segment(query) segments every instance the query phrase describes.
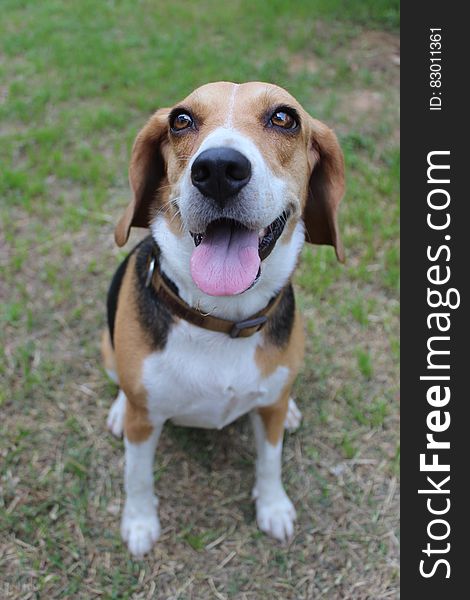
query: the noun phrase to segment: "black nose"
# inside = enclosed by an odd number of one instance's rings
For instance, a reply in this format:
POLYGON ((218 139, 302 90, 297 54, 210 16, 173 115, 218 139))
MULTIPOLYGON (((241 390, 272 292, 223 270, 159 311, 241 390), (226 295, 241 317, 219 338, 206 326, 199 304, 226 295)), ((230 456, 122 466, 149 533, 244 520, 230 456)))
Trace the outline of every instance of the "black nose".
POLYGON ((248 182, 251 176, 251 163, 246 157, 235 149, 224 147, 207 149, 199 155, 194 162, 191 169, 191 176, 192 182, 199 190, 203 195, 214 199, 222 208, 225 205, 228 199, 238 193, 248 182))

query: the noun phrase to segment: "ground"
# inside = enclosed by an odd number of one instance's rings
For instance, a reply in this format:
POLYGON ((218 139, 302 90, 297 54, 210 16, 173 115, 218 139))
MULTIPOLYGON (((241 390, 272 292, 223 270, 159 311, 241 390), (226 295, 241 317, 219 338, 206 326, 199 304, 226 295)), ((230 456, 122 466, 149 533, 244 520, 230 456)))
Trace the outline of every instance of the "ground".
POLYGON ((236 1, 231 3, 201 2, 79 2, 3 0, 0 28, 0 410, 0 598, 265 599, 367 599, 398 598, 398 313, 399 65, 398 10, 395 1, 339 2, 236 1), (154 109, 176 102, 199 84, 217 80, 266 80, 285 86, 315 116, 336 129, 346 156, 347 188, 340 219, 347 256, 346 266, 337 265, 332 248, 306 248, 294 281, 307 332, 307 357, 294 391, 304 418, 299 430, 285 436, 284 481, 299 514, 294 539, 285 547, 265 537, 256 528, 250 492, 253 480, 253 446, 246 418, 219 432, 167 427, 163 433, 155 469, 163 534, 154 551, 142 561, 132 560, 120 540, 118 521, 122 503, 123 443, 106 433, 106 416, 117 389, 106 378, 100 363, 99 340, 105 321, 105 293, 113 271, 126 252, 113 246, 113 226, 128 200, 127 165, 133 137, 154 109))

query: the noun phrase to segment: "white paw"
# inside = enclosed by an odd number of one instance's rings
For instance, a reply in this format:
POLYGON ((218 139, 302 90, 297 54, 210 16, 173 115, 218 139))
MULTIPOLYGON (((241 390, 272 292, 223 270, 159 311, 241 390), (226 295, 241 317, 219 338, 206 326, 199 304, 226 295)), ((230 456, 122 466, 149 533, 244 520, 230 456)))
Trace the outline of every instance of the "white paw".
POLYGON ((272 497, 268 500, 262 500, 258 498, 256 502, 256 510, 258 527, 264 532, 278 540, 283 542, 288 540, 292 537, 294 530, 294 522, 296 518, 296 512, 292 503, 286 494, 283 492, 274 498, 272 497))
POLYGON ((108 415, 107 424, 108 429, 117 437, 121 437, 123 433, 125 412, 126 402, 126 396, 121 389, 116 399, 113 403, 111 407, 108 415))
POLYGON ((289 398, 288 404, 288 408, 285 420, 285 428, 290 431, 294 431, 299 427, 302 417, 302 415, 295 402, 293 398, 289 398))
POLYGON ((158 539, 160 535, 160 523, 156 511, 153 509, 146 514, 133 515, 131 511, 125 508, 124 511, 121 524, 121 534, 123 539, 127 544, 129 550, 132 555, 137 558, 141 558, 145 554, 149 552, 154 544, 158 539))

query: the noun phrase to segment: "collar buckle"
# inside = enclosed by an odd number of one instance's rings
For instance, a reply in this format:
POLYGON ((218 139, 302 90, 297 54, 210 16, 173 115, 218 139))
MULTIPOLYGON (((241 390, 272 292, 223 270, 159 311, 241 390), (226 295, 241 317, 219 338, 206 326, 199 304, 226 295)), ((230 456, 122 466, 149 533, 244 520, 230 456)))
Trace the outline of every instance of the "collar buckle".
POLYGON ((234 323, 234 324, 229 334, 232 339, 240 337, 240 333, 244 330, 256 327, 258 328, 254 332, 260 331, 267 321, 267 317, 263 315, 258 317, 234 323))

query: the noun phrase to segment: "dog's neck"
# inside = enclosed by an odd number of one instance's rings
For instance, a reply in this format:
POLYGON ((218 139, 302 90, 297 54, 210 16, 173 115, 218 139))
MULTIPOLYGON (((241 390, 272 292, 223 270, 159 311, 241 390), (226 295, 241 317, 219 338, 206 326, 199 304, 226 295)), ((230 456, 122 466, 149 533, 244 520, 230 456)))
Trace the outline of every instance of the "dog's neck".
POLYGON ((264 308, 269 302, 286 284, 290 278, 296 266, 298 257, 304 241, 304 230, 303 225, 300 221, 287 242, 280 240, 269 257, 263 262, 261 275, 258 281, 253 287, 240 295, 219 297, 210 296, 201 291, 192 280, 189 267, 191 254, 195 246, 190 235, 177 236, 168 227, 164 218, 160 217, 151 224, 151 234, 161 250, 160 261, 161 271, 177 286, 179 295, 186 303, 204 313, 212 315, 223 319, 238 320, 246 319, 264 308))

